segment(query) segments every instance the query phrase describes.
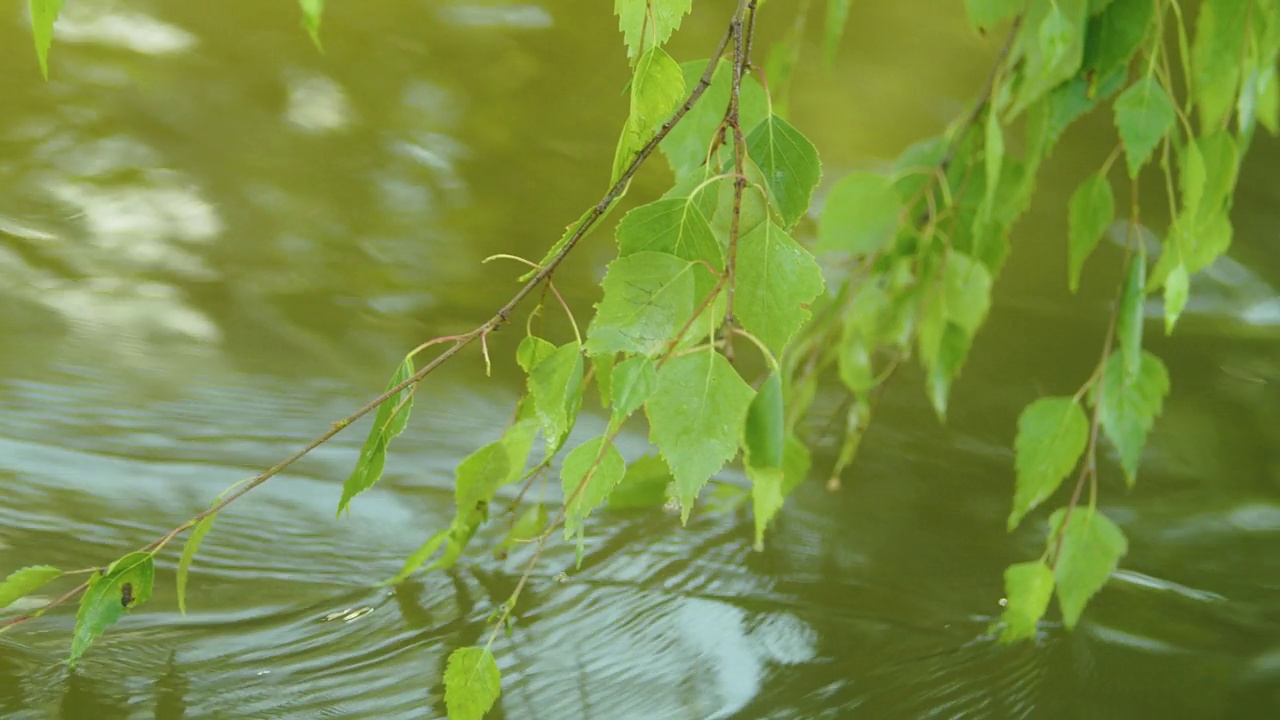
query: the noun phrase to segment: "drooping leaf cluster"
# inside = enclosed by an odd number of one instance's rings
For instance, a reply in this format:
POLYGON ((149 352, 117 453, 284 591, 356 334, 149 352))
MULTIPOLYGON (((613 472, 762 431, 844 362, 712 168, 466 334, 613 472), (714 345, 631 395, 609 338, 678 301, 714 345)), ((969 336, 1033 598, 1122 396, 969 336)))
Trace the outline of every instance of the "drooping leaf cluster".
MULTIPOLYGON (((1128 548, 1122 529, 1095 508, 1099 489, 1098 437, 1106 438, 1118 457, 1118 474, 1129 488, 1135 484, 1143 448, 1171 386, 1163 361, 1143 347, 1148 295, 1163 293, 1165 333, 1172 332, 1187 301, 1190 278, 1227 250, 1231 239, 1230 203, 1241 158, 1259 124, 1276 133, 1280 96, 1273 81, 1280 44, 1280 6, 1273 2, 1205 1, 1192 24, 1175 4, 1114 0, 1107 3, 1082 3, 1066 18, 1083 42, 1072 77, 1047 92, 1044 110, 1029 109, 1031 146, 1049 151, 1068 124, 1109 98, 1130 196, 1136 197, 1140 182, 1153 181, 1166 186, 1172 218, 1155 258, 1138 239, 1137 217, 1129 218, 1123 262, 1128 266, 1118 290, 1113 319, 1097 368, 1073 397, 1042 398, 1031 403, 1019 418, 1016 441, 1016 486, 1009 527, 1012 531, 1029 512, 1053 496, 1078 467, 1071 499, 1051 515, 1043 560, 1011 566, 1006 574, 1007 604, 1001 636, 1007 640, 1031 636, 1055 589, 1066 627, 1075 627, 1089 598, 1101 588, 1128 548), (1181 79, 1190 90, 1182 102, 1173 97, 1181 79), (1180 49, 1171 50, 1165 28, 1174 28, 1180 49), (1079 501, 1087 483, 1089 504, 1079 501)), ((1117 217, 1109 161, 1075 190, 1068 207, 1068 283, 1075 292, 1085 264, 1117 217)), ((968 3, 971 18, 977 20, 993 3, 968 3)), ((1050 20, 1047 14, 1039 27, 1043 34, 1050 20)), ((1072 4, 1055 3, 1057 13, 1072 4)))

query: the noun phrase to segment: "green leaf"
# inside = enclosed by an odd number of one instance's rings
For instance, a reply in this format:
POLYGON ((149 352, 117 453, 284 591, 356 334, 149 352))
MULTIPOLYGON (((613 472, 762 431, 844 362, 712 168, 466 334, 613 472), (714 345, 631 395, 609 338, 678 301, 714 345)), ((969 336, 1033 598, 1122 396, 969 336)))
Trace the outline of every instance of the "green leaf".
POLYGON ((652 48, 644 53, 637 63, 631 87, 631 105, 630 122, 646 143, 655 134, 660 126, 669 119, 685 98, 686 93, 682 69, 662 48, 652 48))
POLYGON ((456 562, 480 525, 488 519, 488 508, 499 488, 516 480, 520 475, 526 463, 539 427, 539 420, 527 416, 510 426, 500 440, 482 447, 463 460, 456 469, 455 486, 456 513, 449 529, 433 536, 407 561, 399 574, 387 583, 399 582, 413 573, 434 554, 442 543, 446 543, 444 554, 426 569, 451 568, 456 562))
POLYGON ((42 75, 46 81, 48 78, 48 64, 47 60, 52 41, 54 23, 63 4, 63 0, 30 0, 29 5, 31 23, 35 47, 42 75))
POLYGON ((1185 265, 1180 262, 1164 281, 1165 324, 1166 334, 1171 334, 1177 321, 1185 307, 1188 299, 1189 289, 1189 276, 1185 265))
POLYGON ((1225 131, 1215 131, 1189 141, 1183 151, 1181 172, 1179 177, 1184 216, 1193 219, 1197 225, 1208 224, 1218 215, 1229 209, 1238 174, 1239 153, 1236 142, 1230 133, 1225 131))
POLYGON ((1122 93, 1114 105, 1115 122, 1124 148, 1130 177, 1135 178, 1165 135, 1172 129, 1175 121, 1175 108, 1167 92, 1157 79, 1151 76, 1144 76, 1122 93))
POLYGON ((1095 71, 1099 75, 1110 77, 1120 76, 1126 70, 1132 57, 1153 25, 1152 21, 1155 8, 1148 0, 1114 0, 1107 3, 1103 11, 1091 20, 1085 47, 1084 66, 1095 71))
POLYGON ((1040 560, 1010 565, 1004 572, 1005 593, 1007 602, 1001 619, 1004 624, 1000 637, 1001 642, 1011 642, 1035 636, 1038 622, 1046 612, 1054 590, 1054 572, 1040 560))
POLYGON ((517 348, 516 355, 517 363, 527 374, 544 359, 555 352, 555 345, 541 338, 531 335, 525 337, 517 348))
POLYGON ((1121 353, 1112 353, 1106 362, 1101 380, 1101 391, 1097 399, 1100 425, 1104 434, 1119 452, 1121 465, 1124 471, 1127 484, 1131 487, 1135 482, 1142 451, 1154 420, 1161 412, 1164 398, 1169 392, 1170 382, 1167 370, 1159 358, 1146 351, 1142 351, 1138 372, 1134 374, 1126 373, 1121 353))
POLYGON ((1204 157, 1197 139, 1193 138, 1185 144, 1180 155, 1178 180, 1182 205, 1182 211, 1193 217, 1197 215, 1202 201, 1207 180, 1207 171, 1204 157))
POLYGON ((1126 376, 1131 377, 1138 372, 1141 358, 1144 315, 1144 304, 1146 293, 1146 282, 1145 263, 1142 255, 1132 258, 1121 298, 1116 329, 1120 351, 1123 358, 1126 376))
POLYGON ((950 252, 943 269, 944 299, 946 308, 945 315, 948 320, 955 323, 969 335, 975 334, 985 318, 990 306, 992 282, 990 271, 980 262, 961 252, 950 252))
MULTIPOLYGON (((425 568, 424 572, 430 572, 434 570, 446 570, 453 567, 461 557, 471 539, 482 523, 486 521, 487 505, 484 509, 480 509, 464 514, 456 514, 450 526, 444 533, 444 550, 438 558, 425 568)), ((424 561, 430 557, 429 553, 422 557, 424 561)))
MULTIPOLYGON (((710 85, 692 108, 662 141, 660 148, 666 156, 678 181, 686 179, 704 170, 712 138, 722 121, 730 96, 732 70, 730 61, 722 60, 717 65, 710 85)), ((768 102, 763 88, 754 77, 748 76, 741 79, 739 125, 744 128, 753 128, 768 115, 768 102)), ((691 90, 698 84, 707 65, 706 60, 685 63, 681 65, 685 86, 691 90)))
POLYGON ((324 4, 324 0, 298 0, 303 13, 303 24, 317 49, 323 50, 320 37, 320 28, 324 4))
POLYGON ((1012 532, 1026 514, 1053 494, 1060 485, 1065 476, 1075 468, 1087 445, 1089 424, 1084 412, 1076 401, 1069 397, 1046 397, 1037 400, 1027 406, 1019 417, 1015 448, 1016 486, 1012 509, 1007 522, 1007 529, 1012 532))
POLYGON ((176 580, 178 606, 182 615, 186 615, 186 605, 185 600, 188 581, 189 569, 203 539, 211 529, 218 513, 214 513, 201 519, 194 527, 183 548, 177 569, 176 580))
POLYGON ((747 464, 746 473, 752 484, 751 490, 752 494, 755 535, 754 548, 758 551, 764 550, 763 537, 768 524, 784 505, 783 488, 785 473, 781 467, 759 468, 747 464))
POLYGON ((1179 264, 1185 264, 1189 276, 1193 275, 1209 265, 1228 250, 1231 244, 1233 232, 1228 210, 1223 208, 1205 218, 1196 218, 1180 212, 1169 229, 1169 237, 1166 241, 1166 252, 1162 254, 1152 272, 1153 284, 1159 284, 1179 264))
POLYGON ((657 388, 646 404, 646 412, 650 422, 650 436, 672 471, 681 508, 682 522, 686 521, 699 491, 720 468, 737 453, 744 419, 754 393, 722 355, 709 349, 673 358, 659 370, 657 388))
POLYGON ((969 353, 969 347, 973 342, 973 338, 964 328, 950 320, 939 322, 925 315, 919 332, 920 360, 924 365, 925 373, 924 384, 934 411, 940 419, 946 420, 947 408, 947 398, 951 392, 951 384, 960 373, 960 369, 969 353))
POLYGON ((949 393, 951 384, 958 375, 968 354, 972 341, 972 336, 954 322, 947 322, 944 328, 938 352, 927 366, 926 387, 931 404, 940 418, 945 420, 948 404, 949 393))
POLYGON ((597 383, 600 402, 603 409, 608 409, 611 397, 613 376, 616 358, 615 353, 602 353, 590 357, 597 383))
MULTIPOLYGON (((683 200, 691 204, 701 212, 703 218, 710 222, 716 214, 721 189, 726 186, 732 189, 732 178, 727 176, 709 176, 701 171, 682 176, 662 195, 660 199, 675 200, 683 200)), ((683 127, 689 116, 688 114, 676 127, 683 127)), ((727 238, 718 241, 722 248, 727 245, 727 238)), ((749 167, 755 167, 747 158, 749 167)))
POLYGON ((608 498, 608 506, 614 510, 654 507, 662 505, 667 501, 667 489, 673 481, 670 471, 663 459, 655 454, 639 458, 627 467, 623 480, 608 498))
POLYGON ((862 334, 871 345, 892 344, 895 334, 891 325, 893 300, 901 300, 900 296, 891 298, 890 293, 898 290, 889 288, 890 279, 886 274, 867 278, 854 289, 849 311, 844 316, 845 334, 846 338, 854 334, 862 334))
POLYGON ((971 25, 975 30, 986 30, 1021 11, 1026 3, 1022 0, 965 0, 965 11, 971 25))
POLYGON ((623 34, 629 58, 634 58, 644 47, 656 47, 664 44, 675 30, 679 28, 683 17, 690 11, 692 0, 615 0, 614 12, 619 18, 619 28, 623 34))
POLYGON ((519 516, 505 535, 503 540, 496 549, 496 552, 501 553, 520 543, 525 543, 533 540, 543 533, 547 526, 549 518, 547 507, 541 502, 529 507, 519 516))
MULTIPOLYGON (((1039 110, 1031 115, 1042 124, 1029 135, 1030 155, 1038 157, 1045 157, 1069 125, 1120 90, 1127 82, 1129 61, 1153 25, 1154 5, 1148 0, 1115 0, 1104 5, 1101 12, 1090 19, 1084 45, 1084 53, 1080 70, 1075 76, 1051 90, 1041 103, 1032 107, 1039 110)), ((1091 14, 1098 8, 1090 7, 1091 14)))
POLYGON ((445 543, 445 551, 425 570, 446 569, 455 564, 481 524, 487 521, 489 507, 498 489, 517 480, 524 469, 541 423, 527 409, 530 405, 523 400, 519 405, 518 420, 505 431, 501 439, 477 450, 460 463, 455 473, 455 502, 457 507, 454 519, 447 531, 438 532, 411 556, 397 576, 385 584, 399 582, 413 573, 435 553, 441 544, 445 543))
POLYGON ((692 315, 694 308, 694 265, 673 255, 645 251, 619 258, 610 264, 602 284, 604 295, 588 331, 587 350, 592 354, 603 352, 630 352, 653 356, 664 350, 692 315))
POLYGON ((846 331, 841 340, 837 359, 839 376, 846 387, 855 392, 865 392, 875 384, 875 375, 872 362, 871 349, 862 332, 855 328, 846 327, 846 331))
POLYGON ((1229 209, 1238 177, 1241 150, 1232 134, 1226 131, 1212 133, 1196 138, 1196 143, 1200 148, 1204 159, 1206 176, 1204 194, 1201 199, 1201 217, 1217 214, 1225 209, 1229 209))
POLYGON ((487 648, 465 647, 453 651, 449 656, 444 675, 445 699, 449 720, 481 720, 493 706, 501 693, 501 676, 493 655, 487 648))
POLYGON ((1240 66, 1245 42, 1249 36, 1248 25, 1252 3, 1236 0, 1205 0, 1200 5, 1192 48, 1192 95, 1199 110, 1200 127, 1203 133, 1224 128, 1236 97, 1240 81, 1240 66))
POLYGON ((412 575, 434 555, 448 536, 448 530, 439 530, 407 558, 400 571, 393 577, 381 583, 382 586, 399 584, 412 575))
MULTIPOLYGON (((413 386, 410 384, 380 404, 354 470, 344 483, 342 496, 339 503, 337 513, 339 517, 356 495, 372 487, 381 477, 385 465, 387 449, 390 441, 401 433, 407 424, 413 402, 413 386)), ((412 357, 406 356, 387 384, 387 391, 410 379, 415 373, 412 357)))
POLYGON ((1024 56, 1023 81, 1020 86, 1009 119, 1076 74, 1080 67, 1083 57, 1087 0, 1055 0, 1051 2, 1034 2, 1029 4, 1024 20, 1025 31, 1020 34, 1016 51, 1024 56))
POLYGON ((478 509, 487 514, 487 505, 491 500, 499 487, 507 483, 514 473, 508 448, 499 440, 483 446, 468 456, 460 463, 455 472, 455 500, 459 516, 463 517, 472 511, 478 509))
POLYGON ((902 202, 891 180, 886 176, 869 173, 853 173, 841 179, 833 186, 826 199, 818 225, 817 252, 846 252, 856 255, 871 255, 879 252, 895 234, 903 212, 902 202))
POLYGON ((1049 92, 1042 101, 1032 105, 1028 117, 1028 136, 1027 140, 1029 157, 1042 159, 1047 157, 1063 134, 1071 124, 1091 111, 1100 103, 1118 92, 1124 85, 1127 79, 1124 70, 1115 70, 1110 73, 1080 74, 1049 92))
POLYGON ((621 136, 615 157, 611 183, 616 183, 635 159, 636 155, 654 136, 661 125, 668 120, 684 99, 685 87, 681 68, 662 48, 654 47, 643 54, 637 63, 631 86, 631 108, 629 117, 621 136))
MULTIPOLYGON (((521 476, 527 464, 535 440, 541 425, 540 420, 536 417, 536 411, 526 412, 526 404, 522 401, 520 408, 519 420, 508 427, 501 439, 502 444, 507 448, 510 467, 510 474, 503 484, 513 482, 521 476)), ((574 407, 575 415, 578 409, 574 407)))
POLYGON ((612 411, 611 421, 614 427, 619 426, 624 420, 642 406, 652 393, 657 384, 657 372, 653 360, 643 356, 633 356, 618 364, 615 370, 611 401, 612 411))
POLYGON ((827 0, 824 31, 823 50, 824 60, 829 66, 833 61, 846 25, 850 6, 850 0, 827 0))
POLYGON ((1114 219, 1114 199, 1111 186, 1104 174, 1096 173, 1085 180, 1072 195, 1069 205, 1068 222, 1069 287, 1073 294, 1077 291, 1083 264, 1097 246, 1107 228, 1114 219))
POLYGON ((924 289, 915 330, 920 359, 926 369, 937 357, 947 323, 945 295, 937 284, 924 289))
POLYGON ((723 251, 711 228, 709 221, 692 197, 663 199, 638 207, 627 214, 618 225, 617 236, 620 258, 647 251, 664 253, 689 261, 707 261, 719 272, 724 268, 723 251))
MULTIPOLYGON (((987 113, 987 117, 984 129, 984 167, 986 176, 984 197, 982 205, 983 211, 983 217, 990 218, 991 209, 1000 198, 998 192, 1001 174, 1005 156, 1005 148, 1004 137, 996 107, 992 107, 987 113)), ((1002 90, 1008 86, 1002 86, 1002 90)))
POLYGON ((848 409, 845 414, 844 435, 834 464, 829 477, 838 481, 846 468, 850 465, 855 458, 863 437, 871 419, 872 408, 866 398, 855 396, 852 402, 848 403, 848 409))
POLYGON ((561 470, 562 487, 567 505, 564 522, 565 538, 569 539, 582 528, 582 523, 592 510, 600 506, 623 479, 626 471, 625 461, 607 436, 600 436, 587 441, 570 451, 564 460, 561 470), (585 481, 586 485, 578 493, 578 488, 585 481))
POLYGON ((807 445, 793 433, 789 433, 785 442, 783 462, 783 468, 784 474, 782 490, 783 497, 787 496, 806 479, 811 467, 811 455, 807 445))
MULTIPOLYGON (((1103 587, 1123 556, 1127 553, 1128 543, 1122 531, 1106 516, 1087 507, 1076 507, 1071 515, 1063 536, 1054 572, 1057 594, 1065 625, 1069 630, 1074 628, 1090 598, 1103 587)), ((1050 529, 1049 544, 1053 547, 1067 512, 1067 508, 1061 508, 1052 515, 1049 522, 1050 529)))
POLYGON ((1071 51, 1071 46, 1079 34, 1079 27, 1068 18, 1057 2, 1051 2, 1046 16, 1042 19, 1038 28, 1038 38, 1043 54, 1045 67, 1052 68, 1063 62, 1071 51))
POLYGON ((0 609, 5 608, 17 600, 26 596, 62 576, 63 572, 59 569, 51 566, 30 566, 15 571, 6 577, 0 584, 0 609))
POLYGON ((154 566, 152 554, 143 552, 134 552, 126 555, 113 563, 104 574, 95 573, 90 579, 88 586, 79 603, 69 662, 72 667, 94 641, 110 626, 117 622, 127 610, 132 609, 146 602, 151 596, 154 579, 154 566))
POLYGON ((744 458, 747 465, 758 470, 782 468, 785 439, 785 421, 781 378, 777 372, 771 372, 759 388, 749 407, 744 428, 742 445, 745 452, 744 458))
POLYGON ((816 148, 802 133, 777 115, 772 115, 751 131, 746 138, 747 152, 763 173, 772 200, 778 208, 784 228, 790 228, 804 215, 809 206, 810 197, 821 176, 821 167, 816 148))
POLYGON ((821 270, 811 254, 797 243, 783 228, 769 220, 758 225, 739 239, 734 312, 738 321, 776 354, 780 354, 792 336, 803 326, 810 316, 809 304, 823 292, 825 286, 821 270))
POLYGON ((549 448, 558 448, 574 424, 580 407, 584 390, 583 379, 585 362, 579 344, 573 341, 561 346, 534 366, 528 377, 528 387, 549 448))

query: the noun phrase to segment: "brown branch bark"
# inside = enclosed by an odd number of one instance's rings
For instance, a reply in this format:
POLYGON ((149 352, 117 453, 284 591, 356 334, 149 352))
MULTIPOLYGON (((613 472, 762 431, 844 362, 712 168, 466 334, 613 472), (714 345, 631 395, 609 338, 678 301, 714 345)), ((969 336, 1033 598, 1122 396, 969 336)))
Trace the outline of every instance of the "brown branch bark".
MULTIPOLYGON (((736 279, 736 258, 740 231, 742 199, 747 183, 745 171, 745 141, 740 120, 740 100, 742 79, 750 64, 750 51, 755 25, 755 11, 758 0, 740 0, 730 27, 734 45, 730 99, 724 122, 732 132, 735 176, 726 268, 727 294, 725 326, 731 328, 735 325, 734 310, 736 279)), ((733 361, 733 333, 726 333, 724 354, 729 361, 733 361)))

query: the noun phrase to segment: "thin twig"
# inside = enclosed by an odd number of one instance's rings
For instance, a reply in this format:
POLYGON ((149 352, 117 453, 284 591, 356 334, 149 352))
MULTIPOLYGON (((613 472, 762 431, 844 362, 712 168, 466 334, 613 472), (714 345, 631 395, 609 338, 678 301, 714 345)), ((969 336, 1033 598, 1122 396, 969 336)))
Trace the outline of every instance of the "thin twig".
POLYGON ((1138 229, 1137 182, 1135 178, 1132 196, 1134 204, 1131 209, 1131 219, 1128 233, 1129 237, 1122 265, 1122 278, 1113 303, 1099 365, 1086 384, 1093 383, 1094 400, 1088 442, 1080 473, 1078 477, 1061 524, 1056 530, 1056 537, 1052 538, 1053 552, 1050 567, 1055 571, 1071 516, 1078 504, 1086 479, 1092 477, 1092 483, 1096 488, 1097 478, 1097 466, 1096 459, 1101 410, 1105 388, 1105 368, 1113 344, 1129 266, 1133 261, 1142 262, 1142 257, 1133 258, 1133 240, 1138 229))
MULTIPOLYGON (((724 122, 732 133, 735 176, 726 268, 727 286, 727 296, 725 326, 731 329, 736 322, 734 318, 734 306, 736 282, 736 265, 743 194, 747 184, 745 172, 745 141, 740 118, 740 100, 742 79, 750 60, 749 52, 754 26, 756 0, 740 0, 731 25, 734 49, 729 103, 724 122)), ((725 353, 726 359, 733 363, 733 333, 726 333, 725 353)))
POLYGON ((985 80, 974 106, 969 114, 958 127, 955 137, 939 165, 945 170, 950 164, 959 148, 959 141, 971 126, 975 124, 989 104, 995 87, 996 80, 1012 48, 1022 26, 1024 16, 1020 14, 1014 20, 992 67, 985 80))

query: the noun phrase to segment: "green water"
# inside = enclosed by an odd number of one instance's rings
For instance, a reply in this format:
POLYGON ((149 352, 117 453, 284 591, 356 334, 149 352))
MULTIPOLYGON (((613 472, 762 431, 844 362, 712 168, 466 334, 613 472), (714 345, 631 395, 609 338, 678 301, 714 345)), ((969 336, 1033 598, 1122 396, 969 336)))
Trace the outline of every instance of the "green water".
MULTIPOLYGON (((376 393, 402 353, 427 338, 473 328, 513 293, 519 268, 479 262, 499 251, 536 256, 603 191, 625 105, 626 65, 608 2, 329 3, 323 56, 310 46, 290 0, 200 3, 76 1, 60 25, 49 83, 41 82, 18 3, 0 19, 0 574, 30 563, 86 568, 146 543, 205 507, 224 487, 281 459, 376 393)), ((580 572, 568 546, 549 549, 522 598, 513 635, 495 645, 505 684, 494 718, 1280 718, 1280 174, 1280 143, 1260 137, 1242 176, 1231 257, 1200 282, 1177 335, 1163 338, 1155 306, 1149 344, 1168 362, 1174 387, 1130 493, 1108 453, 1100 505, 1129 535, 1130 555, 1072 635, 1048 621, 1038 642, 1000 647, 985 632, 999 612, 1002 567, 1040 553, 1044 513, 1007 536, 1015 416, 1037 394, 1071 392, 1090 371, 1105 331, 1120 249, 1104 242, 1077 297, 1065 291, 1064 204, 1072 189, 1114 147, 1114 132, 1103 116, 1075 130, 1046 168, 1037 204, 1019 226, 991 316, 955 389, 947 427, 933 420, 916 372, 896 378, 841 492, 823 489, 835 448, 822 440, 813 477, 790 501, 762 554, 751 551, 751 520, 739 510, 707 507, 684 528, 664 509, 593 515, 580 572)), ((453 648, 485 641, 490 611, 511 593, 527 554, 498 561, 478 547, 455 572, 414 579, 392 592, 370 588, 451 516, 453 465, 498 434, 520 389, 512 332, 495 335, 492 379, 472 352, 431 378, 381 483, 339 521, 332 513, 365 431, 355 427, 223 513, 195 563, 186 618, 176 612, 173 553, 164 555, 153 601, 105 635, 73 673, 64 666, 75 612, 69 607, 0 636, 0 718, 440 718, 442 661, 453 648)), ((960 3, 855 3, 844 51, 830 70, 822 68, 816 35, 794 90, 790 117, 822 148, 828 181, 852 169, 882 167, 909 143, 939 131, 977 90, 999 42, 966 30, 960 3)), ((611 248, 607 232, 585 243, 556 277, 571 303, 587 308, 611 248)), ((700 58, 716 41, 730 2, 703 2, 671 46, 678 59, 700 58)), ((788 25, 794 4, 773 0, 760 15, 766 44, 788 25)), ((632 198, 652 197, 668 181, 658 162, 633 185, 632 198)), ((643 428, 623 439, 626 455, 642 453, 643 428)))

